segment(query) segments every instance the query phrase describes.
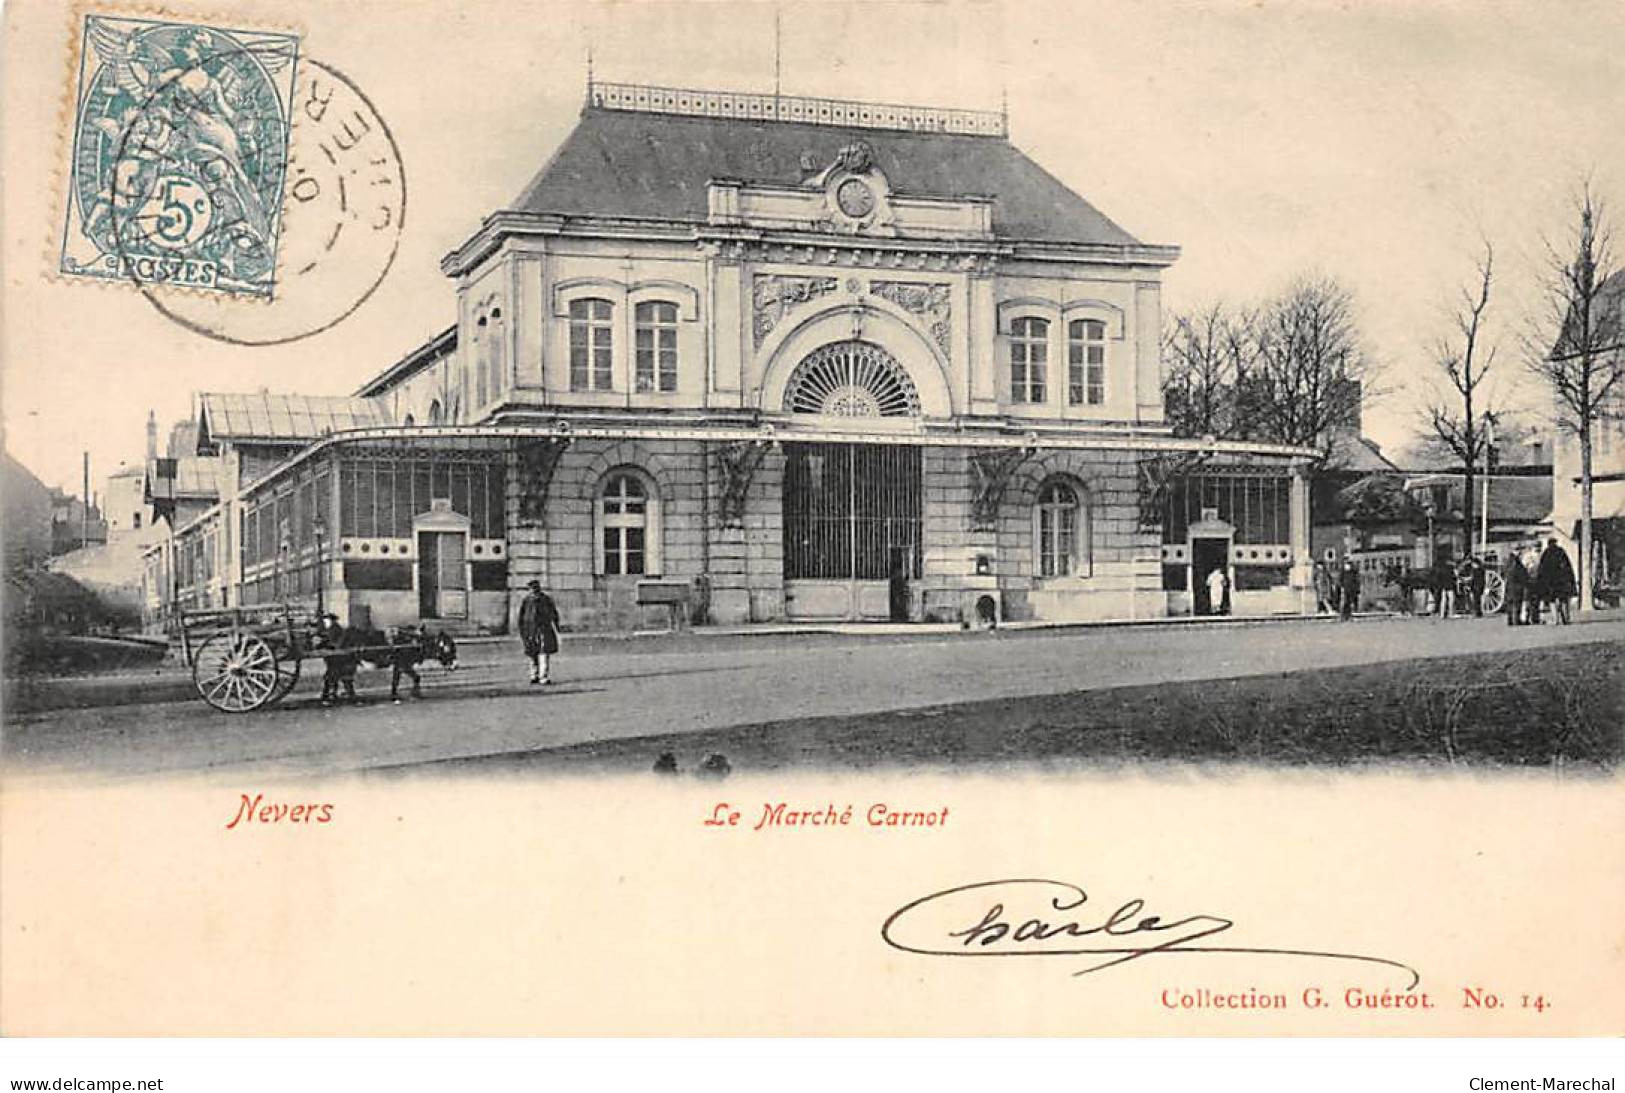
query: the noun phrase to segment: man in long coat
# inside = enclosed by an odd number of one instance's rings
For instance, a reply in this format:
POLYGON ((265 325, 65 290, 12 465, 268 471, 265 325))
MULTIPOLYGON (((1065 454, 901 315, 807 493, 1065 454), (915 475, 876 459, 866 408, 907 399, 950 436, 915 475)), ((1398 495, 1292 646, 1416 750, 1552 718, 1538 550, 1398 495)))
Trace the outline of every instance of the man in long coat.
POLYGON ((1536 576, 1536 584, 1542 599, 1552 604, 1558 622, 1565 624, 1569 622, 1569 599, 1576 594, 1576 582, 1573 568, 1566 553, 1558 544, 1556 538, 1551 538, 1540 558, 1536 576))
POLYGON ((1470 555, 1468 561, 1468 580, 1472 611, 1475 617, 1482 617, 1483 611, 1482 607, 1487 578, 1485 565, 1482 559, 1477 555, 1470 555))
POLYGON ((532 663, 531 684, 536 685, 550 685, 550 657, 559 651, 559 615, 553 600, 543 591, 539 581, 533 580, 529 582, 529 593, 521 603, 518 618, 518 627, 525 653, 532 663))
POLYGON ((1358 606, 1361 582, 1360 573, 1352 558, 1345 558, 1339 578, 1339 588, 1340 618, 1345 621, 1349 620, 1358 606))

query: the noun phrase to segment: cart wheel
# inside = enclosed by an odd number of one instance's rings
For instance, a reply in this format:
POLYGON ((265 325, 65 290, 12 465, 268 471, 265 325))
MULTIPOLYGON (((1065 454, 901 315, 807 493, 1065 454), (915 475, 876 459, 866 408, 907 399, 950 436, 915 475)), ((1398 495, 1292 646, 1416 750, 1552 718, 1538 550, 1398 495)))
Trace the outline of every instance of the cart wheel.
POLYGON ((276 655, 265 641, 252 635, 221 634, 208 639, 198 651, 193 668, 194 683, 199 694, 208 704, 220 710, 234 713, 255 710, 269 703, 276 693, 281 675, 276 655))
POLYGON ((1486 575, 1482 606, 1484 614, 1498 614, 1502 611, 1505 601, 1505 583, 1501 574, 1490 570, 1486 575))
POLYGON ((283 657, 279 656, 276 663, 277 685, 267 704, 275 704, 283 700, 295 687, 300 677, 301 661, 295 657, 283 657))

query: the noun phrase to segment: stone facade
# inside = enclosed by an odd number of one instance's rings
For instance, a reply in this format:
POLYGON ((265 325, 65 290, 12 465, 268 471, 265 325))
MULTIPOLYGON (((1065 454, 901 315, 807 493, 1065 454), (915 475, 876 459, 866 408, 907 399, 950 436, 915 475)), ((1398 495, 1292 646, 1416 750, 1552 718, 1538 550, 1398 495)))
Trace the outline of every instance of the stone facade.
MULTIPOLYGON (((727 522, 722 445, 710 441, 574 440, 559 458, 548 491, 545 521, 522 521, 520 475, 509 475, 510 612, 532 578, 549 588, 571 630, 617 630, 664 627, 669 621, 665 606, 637 604, 637 585, 647 579, 688 585, 689 621, 727 625, 784 620, 783 445, 765 444, 745 495, 742 518, 727 522), (640 576, 608 576, 596 571, 594 553, 599 547, 594 506, 608 476, 625 467, 644 472, 658 488, 659 564, 640 576)), ((1013 473, 1000 503, 996 528, 972 531, 973 472, 966 449, 934 445, 923 450, 922 567, 909 584, 909 620, 935 622, 972 620, 977 596, 992 593, 1007 619, 1154 616, 1167 609, 1160 587, 1157 533, 1139 528, 1135 462, 1127 452, 1053 452, 1033 455, 1013 473), (1057 476, 1080 486, 1087 499, 1086 541, 1079 553, 1089 564, 1088 573, 1048 579, 1038 575, 1032 511, 1041 483, 1057 476)))
MULTIPOLYGON (((523 193, 441 262, 456 291, 456 321, 357 391, 384 427, 316 441, 299 460, 345 445, 506 446, 502 538, 467 542, 505 560, 506 607, 491 607, 488 586, 469 625, 512 624, 521 593, 532 579, 549 588, 571 630, 626 630, 688 622, 728 625, 805 618, 956 621, 1149 617, 1168 612, 1158 530, 1143 520, 1139 462, 1148 452, 1193 448, 1170 438, 1160 398, 1160 280, 1178 250, 1137 241, 1013 147, 1001 117, 961 112, 920 130, 930 111, 895 114, 860 104, 833 104, 829 118, 695 114, 684 102, 753 102, 748 96, 686 98, 627 89, 592 96, 575 130, 523 193)), ((390 619, 461 579, 425 564, 390 595, 390 619)), ((1292 476, 1301 451, 1253 449, 1248 456, 1292 476)), ((242 448, 239 482, 273 471, 242 448)), ((468 558, 466 588, 493 570, 468 558)), ((333 602, 346 602, 338 567, 331 568, 333 602)))

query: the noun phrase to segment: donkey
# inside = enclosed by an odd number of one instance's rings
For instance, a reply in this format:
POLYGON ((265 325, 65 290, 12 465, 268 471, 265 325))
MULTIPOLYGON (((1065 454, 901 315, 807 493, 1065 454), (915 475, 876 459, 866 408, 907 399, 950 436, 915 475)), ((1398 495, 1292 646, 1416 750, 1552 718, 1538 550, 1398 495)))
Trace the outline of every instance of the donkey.
POLYGON ((421 697, 421 677, 415 668, 425 660, 435 660, 453 671, 457 664, 457 645, 450 635, 442 631, 431 634, 422 626, 398 627, 389 632, 328 624, 317 647, 335 651, 323 654, 327 666, 322 697, 324 705, 336 701, 341 687, 348 701, 355 702, 354 680, 357 668, 362 661, 379 668, 388 667, 392 670, 390 698, 399 703, 399 685, 403 675, 411 677, 413 698, 421 697))
POLYGON ((391 686, 390 697, 393 702, 400 702, 398 691, 403 674, 411 678, 413 698, 421 698, 421 679, 416 667, 426 660, 434 660, 453 671, 457 665, 457 650, 455 640, 443 630, 431 634, 424 626, 405 626, 391 630, 387 636, 375 630, 364 632, 363 639, 355 644, 367 647, 360 658, 375 667, 391 667, 391 686))

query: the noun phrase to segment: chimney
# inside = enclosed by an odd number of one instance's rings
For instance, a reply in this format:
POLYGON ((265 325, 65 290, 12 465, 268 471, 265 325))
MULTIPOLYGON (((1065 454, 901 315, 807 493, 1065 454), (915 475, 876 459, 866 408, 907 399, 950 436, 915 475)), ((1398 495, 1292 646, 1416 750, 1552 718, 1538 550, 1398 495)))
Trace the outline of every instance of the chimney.
POLYGON ((154 410, 150 410, 146 425, 146 457, 149 462, 157 458, 157 433, 158 429, 154 410))

